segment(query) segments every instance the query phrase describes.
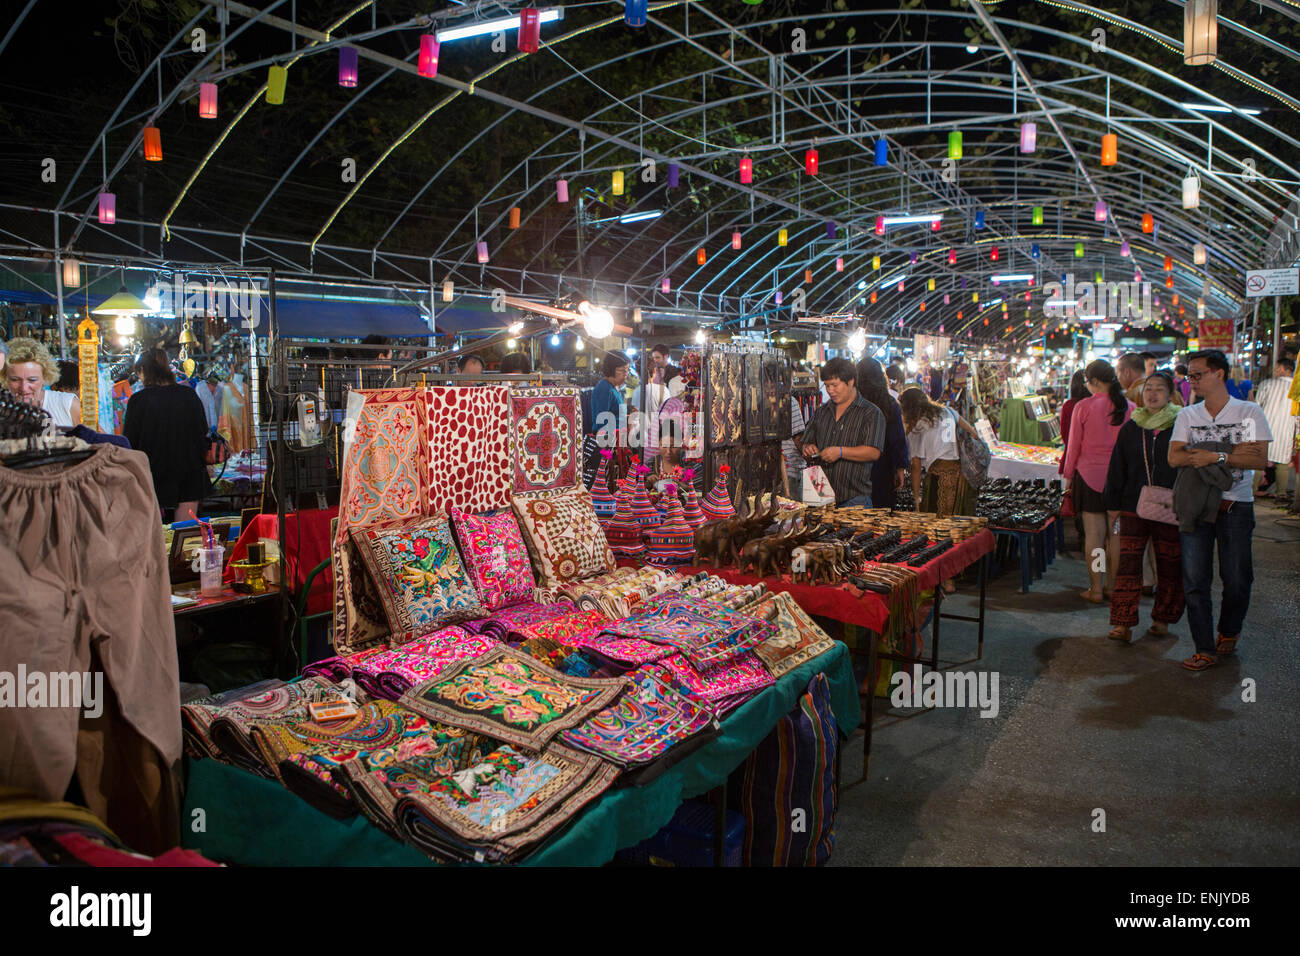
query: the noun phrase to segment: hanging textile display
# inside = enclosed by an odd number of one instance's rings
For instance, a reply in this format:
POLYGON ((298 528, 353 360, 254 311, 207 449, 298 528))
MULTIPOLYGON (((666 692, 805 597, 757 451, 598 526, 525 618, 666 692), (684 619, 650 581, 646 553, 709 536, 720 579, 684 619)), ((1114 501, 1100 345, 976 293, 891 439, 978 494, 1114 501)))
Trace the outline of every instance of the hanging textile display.
POLYGON ((430 513, 455 507, 471 512, 482 512, 507 506, 510 496, 510 482, 508 470, 508 389, 502 386, 430 387, 422 389, 425 406, 425 437, 429 449, 426 483, 430 513))
POLYGON ((512 467, 512 491, 516 494, 529 494, 535 496, 564 494, 579 487, 579 444, 581 433, 579 389, 567 387, 530 387, 512 387, 509 399, 509 431, 512 467))
POLYGON ((77 327, 77 339, 79 366, 79 394, 83 426, 95 431, 100 431, 100 379, 98 365, 99 336, 97 322, 87 317, 77 327))

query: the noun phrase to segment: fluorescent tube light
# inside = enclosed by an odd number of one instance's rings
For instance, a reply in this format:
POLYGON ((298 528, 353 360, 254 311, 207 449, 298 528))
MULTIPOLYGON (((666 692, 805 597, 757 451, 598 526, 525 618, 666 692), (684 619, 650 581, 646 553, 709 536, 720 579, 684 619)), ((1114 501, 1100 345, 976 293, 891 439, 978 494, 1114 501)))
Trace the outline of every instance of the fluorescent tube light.
POLYGON ((940 214, 926 215, 886 216, 881 218, 884 226, 904 224, 927 223, 935 221, 942 221, 944 215, 940 214))
POLYGON ((649 210, 645 211, 631 213, 618 217, 618 221, 623 224, 627 224, 656 219, 663 215, 662 210, 649 210))
POLYGON ((993 283, 1007 282, 1028 281, 1033 278, 1033 274, 1006 274, 1002 275, 995 275, 990 278, 993 283))
MULTIPOLYGON (((436 38, 440 44, 451 41, 485 35, 508 30, 519 29, 520 16, 500 18, 457 26, 437 31, 436 38)), ((563 19, 563 7, 544 10, 540 12, 539 23, 544 24, 563 19)))
POLYGON ((1193 103, 1181 103, 1183 108, 1206 112, 1230 113, 1237 112, 1248 115, 1259 115, 1262 110, 1251 108, 1238 108, 1222 106, 1213 104, 1193 103))

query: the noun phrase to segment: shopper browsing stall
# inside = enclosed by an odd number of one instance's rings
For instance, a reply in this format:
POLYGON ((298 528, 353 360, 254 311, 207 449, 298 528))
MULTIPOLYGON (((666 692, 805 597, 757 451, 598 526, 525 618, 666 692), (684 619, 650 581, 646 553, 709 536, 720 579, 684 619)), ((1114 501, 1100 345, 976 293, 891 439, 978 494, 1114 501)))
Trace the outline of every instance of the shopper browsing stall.
POLYGON ((621 429, 626 418, 624 389, 628 375, 630 361, 619 353, 608 352, 602 360, 602 377, 593 390, 591 401, 592 420, 588 431, 602 436, 606 447, 612 447, 615 433, 621 429))
POLYGON ((891 509, 895 506, 896 492, 902 486, 910 460, 906 433, 899 404, 890 394, 883 369, 874 358, 866 357, 858 363, 858 381, 862 387, 862 394, 879 409, 886 421, 885 443, 880 457, 872 465, 872 502, 874 507, 891 509))
POLYGON ((968 422, 954 411, 937 404, 919 389, 905 389, 900 397, 901 417, 907 433, 907 444, 911 457, 911 476, 914 498, 920 511, 934 511, 941 517, 973 513, 973 496, 961 473, 957 431, 959 427, 978 439, 978 434, 968 422), (923 492, 922 473, 926 476, 923 492))
POLYGON ((1253 471, 1267 466, 1267 447, 1273 436, 1261 406, 1230 396, 1227 385, 1230 366, 1222 351, 1210 350, 1195 353, 1190 357, 1188 377, 1196 395, 1204 400, 1180 411, 1173 426, 1169 450, 1170 465, 1181 469, 1175 486, 1174 507, 1180 522, 1184 590, 1195 653, 1181 663, 1189 670, 1201 671, 1217 663, 1218 655, 1234 653, 1244 625, 1253 583, 1251 539, 1255 523, 1253 505, 1253 471), (1201 471, 1213 479, 1215 469, 1228 472, 1222 479, 1231 482, 1214 508, 1214 493, 1200 493, 1201 471), (1216 641, 1213 628, 1212 581, 1216 545, 1223 591, 1216 641))
POLYGON ((857 372, 851 361, 834 357, 823 366, 820 373, 821 380, 831 399, 817 409, 803 435, 803 450, 805 457, 822 466, 835 494, 838 507, 862 506, 871 507, 871 464, 881 456, 885 435, 885 420, 881 412, 857 391, 857 372))
POLYGON ((46 347, 33 339, 20 337, 9 341, 7 363, 5 367, 5 381, 8 388, 25 403, 43 408, 50 416, 55 425, 71 428, 82 423, 80 406, 76 394, 55 391, 51 388, 59 381, 59 369, 46 347))
POLYGON ((1111 456, 1121 427, 1130 417, 1134 406, 1126 397, 1119 378, 1110 364, 1097 359, 1085 368, 1085 377, 1091 397, 1078 403, 1072 414, 1068 452, 1065 456, 1063 474, 1070 483, 1076 512, 1082 515, 1085 534, 1085 556, 1088 562, 1090 586, 1081 596, 1092 603, 1101 604, 1111 595, 1117 564, 1119 540, 1112 524, 1107 521, 1107 507, 1103 492, 1111 456))
POLYGON ((1170 375, 1156 371, 1144 382, 1144 406, 1133 411, 1131 419, 1121 426, 1110 461, 1104 493, 1109 526, 1119 526, 1119 556, 1111 605, 1109 638, 1125 642, 1131 641, 1133 626, 1137 624, 1143 581, 1143 556, 1150 540, 1155 560, 1155 601, 1149 634, 1158 636, 1168 634, 1168 625, 1180 620, 1184 606, 1178 525, 1160 520, 1157 513, 1161 497, 1154 489, 1163 490, 1165 499, 1171 496, 1176 473, 1168 461, 1169 443, 1178 409, 1171 401, 1176 387, 1170 375))
POLYGON ((196 517, 198 504, 210 487, 204 460, 208 427, 203 406, 194 390, 177 383, 163 350, 153 348, 143 354, 137 367, 145 386, 129 399, 123 431, 133 448, 144 452, 148 457, 158 504, 165 511, 174 510, 177 521, 196 517))

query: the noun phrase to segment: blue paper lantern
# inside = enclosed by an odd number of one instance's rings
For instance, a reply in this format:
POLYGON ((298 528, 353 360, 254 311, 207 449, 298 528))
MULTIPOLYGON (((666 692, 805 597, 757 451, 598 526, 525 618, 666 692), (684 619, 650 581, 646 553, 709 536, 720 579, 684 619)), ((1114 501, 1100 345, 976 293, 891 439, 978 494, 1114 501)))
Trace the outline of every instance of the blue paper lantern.
POLYGON ((669 163, 667 171, 667 184, 668 188, 677 188, 679 181, 679 177, 680 167, 675 163, 669 163))
POLYGON ((625 23, 632 27, 645 27, 647 20, 648 0, 625 0, 625 23))
POLYGON ((874 161, 876 166, 888 166, 888 145, 886 139, 882 138, 876 141, 875 146, 875 157, 874 161))
POLYGON ((1040 250, 1038 244, 1031 245, 1031 258, 1036 259, 1040 257, 1040 250))
POLYGON ((985 226, 985 218, 984 211, 980 210, 975 213, 974 229, 983 230, 985 226))
POLYGON ((826 230, 827 238, 833 240, 836 238, 836 233, 837 229, 835 221, 828 221, 826 224, 826 230))

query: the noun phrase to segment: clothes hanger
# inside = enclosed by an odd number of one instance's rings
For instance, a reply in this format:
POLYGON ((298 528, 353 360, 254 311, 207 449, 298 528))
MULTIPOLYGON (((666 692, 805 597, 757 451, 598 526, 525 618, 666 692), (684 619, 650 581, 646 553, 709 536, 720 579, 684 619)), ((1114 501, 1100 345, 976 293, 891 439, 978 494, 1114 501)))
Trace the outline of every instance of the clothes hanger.
POLYGON ((22 449, 0 457, 6 467, 13 470, 22 470, 40 465, 62 464, 83 461, 95 452, 94 448, 53 447, 48 440, 59 437, 50 415, 42 409, 23 402, 6 389, 0 392, 0 437, 15 439, 26 438, 26 445, 22 449))

